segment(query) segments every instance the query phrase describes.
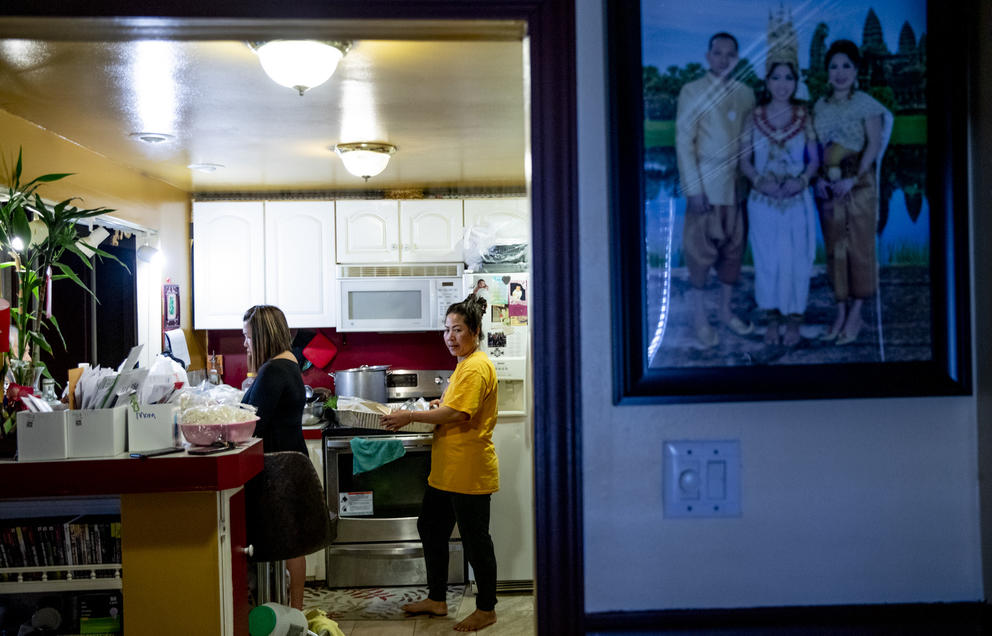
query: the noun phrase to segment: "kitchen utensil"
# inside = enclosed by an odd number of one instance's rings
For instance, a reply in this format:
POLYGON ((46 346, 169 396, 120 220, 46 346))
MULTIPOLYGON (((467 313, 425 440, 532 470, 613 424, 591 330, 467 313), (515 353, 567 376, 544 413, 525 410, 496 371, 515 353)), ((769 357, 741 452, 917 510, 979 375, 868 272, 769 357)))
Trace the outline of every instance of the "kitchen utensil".
POLYGON ((390 365, 363 365, 357 368, 336 371, 329 373, 335 380, 335 393, 340 396, 353 396, 381 403, 387 402, 387 393, 386 378, 390 365))

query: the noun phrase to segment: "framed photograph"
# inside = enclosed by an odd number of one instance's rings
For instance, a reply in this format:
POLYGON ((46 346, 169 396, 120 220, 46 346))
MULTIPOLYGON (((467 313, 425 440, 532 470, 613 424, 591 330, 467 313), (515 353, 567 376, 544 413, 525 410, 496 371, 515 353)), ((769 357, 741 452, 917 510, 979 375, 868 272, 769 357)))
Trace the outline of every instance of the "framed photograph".
POLYGON ((612 263, 616 403, 673 402, 970 394, 967 136, 968 43, 951 35, 961 13, 950 4, 931 8, 925 0, 831 0, 819 3, 755 3, 748 0, 644 1, 607 3, 610 92, 612 263))

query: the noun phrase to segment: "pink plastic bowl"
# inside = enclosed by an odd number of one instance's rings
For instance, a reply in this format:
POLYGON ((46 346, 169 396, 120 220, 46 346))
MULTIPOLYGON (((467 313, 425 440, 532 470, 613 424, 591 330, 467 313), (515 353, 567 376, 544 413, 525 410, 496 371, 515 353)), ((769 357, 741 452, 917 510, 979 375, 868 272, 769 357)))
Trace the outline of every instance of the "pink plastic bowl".
POLYGON ((209 446, 217 442, 230 442, 237 443, 246 441, 250 439, 254 431, 257 419, 244 422, 223 424, 181 424, 181 430, 185 438, 191 445, 209 446))

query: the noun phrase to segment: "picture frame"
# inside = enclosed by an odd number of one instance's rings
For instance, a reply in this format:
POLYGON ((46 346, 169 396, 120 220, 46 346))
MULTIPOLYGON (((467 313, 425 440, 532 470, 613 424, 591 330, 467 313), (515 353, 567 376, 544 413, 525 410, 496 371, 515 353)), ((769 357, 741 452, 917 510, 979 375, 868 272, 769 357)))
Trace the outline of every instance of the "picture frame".
MULTIPOLYGON (((968 42, 952 36, 954 25, 965 17, 960 9, 913 0, 878 3, 885 11, 908 14, 897 44, 863 57, 872 64, 865 92, 885 98, 896 122, 891 143, 875 164, 877 200, 875 222, 875 293, 856 305, 858 298, 837 299, 843 277, 828 270, 819 192, 810 179, 809 190, 815 203, 816 247, 807 299, 798 314, 757 305, 755 288, 761 276, 754 262, 768 263, 768 252, 755 254, 748 231, 738 279, 727 285, 711 268, 699 287, 699 266, 690 274, 679 232, 690 206, 678 178, 676 87, 707 73, 708 35, 738 29, 738 71, 750 67, 752 84, 761 88, 769 47, 789 19, 799 51, 797 86, 807 84, 807 100, 801 100, 815 132, 814 56, 836 39, 819 34, 819 52, 808 35, 822 22, 840 39, 845 31, 838 16, 864 15, 862 38, 879 23, 882 42, 889 42, 891 17, 854 0, 802 4, 799 17, 777 0, 764 9, 744 0, 703 0, 685 5, 659 0, 607 3, 610 150, 611 264, 615 404, 951 395, 971 393, 970 301, 968 219, 967 100, 960 98, 970 73, 968 42), (909 250, 883 243, 885 223, 897 227, 896 214, 908 215, 923 243, 909 250), (848 318, 856 306, 863 318, 846 339, 830 333, 843 304, 848 318), (910 44, 922 51, 912 81, 899 74, 897 56, 913 50, 910 44), (788 346, 765 339, 774 324, 779 335, 789 328, 786 318, 798 321, 799 341, 788 346), (658 42, 694 48, 695 67, 659 52, 658 42), (724 288, 730 288, 729 313, 754 330, 742 335, 721 320, 724 288), (924 85, 915 102, 903 91, 924 85), (650 64, 648 49, 664 65, 650 64), (758 18, 742 17, 746 11, 758 11, 758 18), (917 195, 915 217, 910 195, 917 195), (925 33, 925 45, 914 38, 925 33)), ((759 206, 749 197, 737 196, 745 223, 759 206)), ((834 91, 825 67, 817 87, 825 100, 834 91)), ((817 158, 824 157, 824 144, 816 138, 817 158)), ((824 170, 815 175, 831 186, 824 170)), ((840 335, 851 325, 840 321, 840 335)), ((858 49, 875 52, 862 41, 858 49)))

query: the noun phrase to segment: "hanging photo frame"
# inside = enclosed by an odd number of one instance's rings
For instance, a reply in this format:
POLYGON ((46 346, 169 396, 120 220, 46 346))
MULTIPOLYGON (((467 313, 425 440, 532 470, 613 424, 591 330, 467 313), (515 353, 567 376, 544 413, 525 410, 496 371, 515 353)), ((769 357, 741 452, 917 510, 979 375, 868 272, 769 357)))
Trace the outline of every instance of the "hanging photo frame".
POLYGON ((740 0, 707 0, 690 4, 648 0, 608 4, 610 108, 615 401, 619 403, 710 401, 964 394, 971 391, 966 130, 968 100, 953 97, 968 78, 966 43, 950 36, 959 11, 944 6, 938 11, 923 0, 879 2, 870 6, 851 0, 795 5, 773 2, 764 7, 740 0))

